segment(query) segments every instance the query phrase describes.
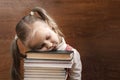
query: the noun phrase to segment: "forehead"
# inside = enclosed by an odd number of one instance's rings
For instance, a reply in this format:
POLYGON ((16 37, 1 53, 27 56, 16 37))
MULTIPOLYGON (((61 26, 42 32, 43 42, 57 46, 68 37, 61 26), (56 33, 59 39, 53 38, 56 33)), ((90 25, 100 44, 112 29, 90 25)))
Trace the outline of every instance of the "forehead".
POLYGON ((48 26, 49 25, 44 22, 40 21, 36 21, 36 22, 32 24, 33 30, 31 36, 31 37, 36 38, 41 38, 45 36, 47 33, 48 35, 49 30, 50 32, 50 27, 48 26))
POLYGON ((35 30, 36 27, 37 29, 39 28, 43 29, 41 28, 50 28, 48 24, 42 21, 35 21, 32 25, 32 26, 35 30))
POLYGON ((38 21, 36 21, 36 22, 32 24, 33 29, 32 33, 31 33, 29 38, 27 42, 27 47, 31 48, 29 47, 35 47, 36 45, 40 45, 45 39, 46 37, 49 33, 50 28, 49 27, 46 23, 38 21))

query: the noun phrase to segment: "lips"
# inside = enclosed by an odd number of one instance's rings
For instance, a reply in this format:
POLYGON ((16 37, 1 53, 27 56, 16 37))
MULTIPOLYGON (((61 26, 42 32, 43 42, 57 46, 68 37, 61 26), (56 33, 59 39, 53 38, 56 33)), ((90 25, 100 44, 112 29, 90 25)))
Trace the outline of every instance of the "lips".
POLYGON ((49 50, 56 50, 57 48, 57 43, 54 44, 47 49, 49 50))
POLYGON ((56 46, 52 46, 47 50, 56 50, 56 46))

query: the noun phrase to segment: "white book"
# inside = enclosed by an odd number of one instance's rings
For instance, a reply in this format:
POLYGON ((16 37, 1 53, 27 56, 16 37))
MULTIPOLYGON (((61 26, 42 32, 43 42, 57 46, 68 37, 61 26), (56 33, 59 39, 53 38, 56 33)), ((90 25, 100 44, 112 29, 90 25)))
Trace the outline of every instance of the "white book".
POLYGON ((45 75, 43 74, 44 75, 39 74, 41 75, 37 74, 33 75, 34 74, 28 75, 30 74, 26 74, 25 73, 24 78, 55 78, 64 79, 65 77, 65 75, 45 75))
POLYGON ((43 73, 45 72, 41 73, 34 72, 28 73, 30 72, 24 72, 24 75, 51 75, 64 76, 66 74, 64 73, 43 73))
POLYGON ((39 69, 41 70, 26 70, 28 69, 24 70, 24 72, 31 73, 35 73, 33 72, 38 73, 65 73, 67 71, 63 70, 49 70, 51 69, 43 70, 39 69))
POLYGON ((52 67, 57 68, 55 67, 60 68, 71 68, 72 67, 72 63, 70 64, 60 64, 50 63, 52 64, 46 63, 48 64, 43 63, 39 64, 35 63, 24 63, 24 67, 52 67))
POLYGON ((65 69, 64 68, 60 68, 48 67, 32 67, 28 66, 30 67, 24 67, 25 70, 60 70, 64 71, 65 69))
POLYGON ((24 78, 24 80, 65 80, 67 79, 63 79, 53 78, 24 78))

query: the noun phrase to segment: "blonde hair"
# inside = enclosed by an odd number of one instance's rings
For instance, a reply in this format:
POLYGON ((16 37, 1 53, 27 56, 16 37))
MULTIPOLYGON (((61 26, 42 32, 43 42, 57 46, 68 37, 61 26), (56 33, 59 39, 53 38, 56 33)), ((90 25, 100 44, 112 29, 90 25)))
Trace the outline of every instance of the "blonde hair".
POLYGON ((11 71, 12 79, 13 80, 21 80, 22 78, 20 71, 20 62, 21 58, 27 57, 25 56, 27 55, 22 55, 20 52, 19 48, 17 44, 17 39, 19 38, 22 43, 24 43, 27 39, 27 38, 32 30, 31 26, 30 25, 34 23, 36 21, 42 21, 48 24, 49 26, 50 27, 51 27, 53 31, 57 33, 58 35, 62 37, 64 36, 63 34, 58 27, 58 26, 55 22, 47 13, 44 9, 39 7, 36 7, 32 9, 29 15, 25 16, 20 20, 16 26, 16 33, 18 37, 15 38, 12 43, 11 49, 13 57, 13 62, 11 71), (38 14, 35 14, 36 13, 38 14))

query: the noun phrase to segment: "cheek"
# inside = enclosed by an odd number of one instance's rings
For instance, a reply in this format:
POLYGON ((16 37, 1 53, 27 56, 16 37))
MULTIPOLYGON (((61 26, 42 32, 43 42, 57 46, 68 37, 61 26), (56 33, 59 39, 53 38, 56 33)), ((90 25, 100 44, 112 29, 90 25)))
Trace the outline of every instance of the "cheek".
POLYGON ((51 38, 51 42, 55 43, 59 43, 59 41, 58 34, 57 34, 53 31, 50 32, 51 38))
POLYGON ((54 41, 58 43, 59 41, 58 35, 56 33, 54 36, 54 41))

